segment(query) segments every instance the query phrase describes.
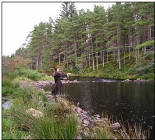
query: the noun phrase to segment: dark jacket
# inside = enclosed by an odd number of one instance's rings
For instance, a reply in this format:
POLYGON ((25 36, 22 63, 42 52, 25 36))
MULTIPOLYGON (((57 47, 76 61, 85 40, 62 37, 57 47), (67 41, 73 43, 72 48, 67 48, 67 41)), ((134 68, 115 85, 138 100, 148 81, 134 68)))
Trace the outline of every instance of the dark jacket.
POLYGON ((61 90, 62 84, 61 80, 63 80, 63 77, 67 77, 67 74, 62 73, 58 72, 55 72, 54 77, 55 83, 54 88, 52 92, 52 94, 56 95, 61 94, 61 90))

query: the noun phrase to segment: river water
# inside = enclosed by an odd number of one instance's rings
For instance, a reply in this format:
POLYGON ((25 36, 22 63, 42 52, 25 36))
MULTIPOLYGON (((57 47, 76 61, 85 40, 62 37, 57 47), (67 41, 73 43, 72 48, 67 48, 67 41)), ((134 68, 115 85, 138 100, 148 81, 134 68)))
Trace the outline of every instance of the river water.
POLYGON ((128 122, 132 125, 136 123, 141 124, 143 129, 144 130, 145 130, 149 129, 150 133, 150 137, 154 139, 154 117, 155 119, 154 112, 154 82, 124 82, 120 80, 116 80, 97 78, 76 78, 79 83, 73 83, 63 84, 62 93, 67 95, 67 98, 71 101, 73 101, 76 105, 79 101, 79 106, 86 111, 87 111, 92 114, 106 114, 109 116, 111 116, 113 121, 120 121, 126 124, 128 122))

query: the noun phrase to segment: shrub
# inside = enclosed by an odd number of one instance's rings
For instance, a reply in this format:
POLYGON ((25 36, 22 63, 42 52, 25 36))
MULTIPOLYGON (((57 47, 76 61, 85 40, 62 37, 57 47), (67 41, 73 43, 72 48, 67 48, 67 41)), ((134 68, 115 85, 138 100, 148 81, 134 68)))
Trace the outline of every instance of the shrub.
POLYGON ((14 72, 16 76, 24 76, 35 81, 42 79, 44 76, 45 78, 45 75, 41 73, 40 74, 37 70, 33 70, 24 68, 19 68, 21 69, 18 69, 14 72))
POLYGON ((25 75, 28 71, 28 69, 22 68, 18 68, 20 69, 16 69, 14 73, 16 76, 20 76, 25 75))
POLYGON ((2 96, 5 96, 12 95, 14 91, 14 89, 9 87, 4 86, 6 87, 2 87, 2 96))

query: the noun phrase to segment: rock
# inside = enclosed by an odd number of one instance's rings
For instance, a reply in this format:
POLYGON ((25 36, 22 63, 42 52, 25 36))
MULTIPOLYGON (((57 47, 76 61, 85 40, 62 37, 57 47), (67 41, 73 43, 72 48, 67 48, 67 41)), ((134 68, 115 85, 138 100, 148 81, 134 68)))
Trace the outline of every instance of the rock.
POLYGON ((95 115, 94 116, 94 117, 99 118, 101 117, 99 116, 101 115, 97 114, 95 115))
POLYGON ((102 118, 103 121, 108 121, 108 118, 102 118))
POLYGON ((46 92, 46 95, 51 95, 51 92, 46 92))
POLYGON ((92 129, 93 129, 94 125, 95 127, 95 122, 91 120, 89 124, 89 128, 92 129))
POLYGON ((25 139, 32 139, 30 135, 29 135, 25 137, 23 138, 25 139))
POLYGON ((33 117, 38 118, 43 118, 44 116, 44 114, 40 111, 36 110, 32 108, 31 108, 27 110, 26 111, 27 114, 31 114, 33 117))
POLYGON ((82 112, 82 115, 87 115, 89 113, 86 111, 82 110, 81 114, 82 112))
POLYGON ((32 86, 32 85, 38 88, 39 89, 43 89, 44 87, 51 86, 54 84, 54 81, 38 81, 32 82, 24 81, 20 83, 20 87, 32 86))
POLYGON ((149 82, 149 80, 141 80, 140 78, 136 78, 138 79, 133 81, 136 82, 149 82))
POLYGON ((127 79, 125 80, 122 81, 124 82, 130 82, 132 80, 127 79))
POLYGON ((75 111, 77 111, 77 113, 81 113, 82 111, 82 109, 78 107, 79 108, 75 108, 75 111))
POLYGON ((111 127, 115 129, 119 129, 121 127, 119 123, 117 122, 112 124, 111 123, 111 127))
POLYGON ((76 79, 74 80, 73 81, 73 82, 77 82, 77 79, 76 79))
POLYGON ((90 136, 87 132, 83 132, 83 133, 85 137, 89 137, 90 136))
POLYGON ((84 124, 88 126, 89 122, 88 119, 84 119, 83 122, 84 124))
POLYGON ((80 136, 78 136, 77 139, 82 139, 82 137, 80 136))
POLYGON ((141 82, 140 78, 136 79, 138 80, 133 80, 136 82, 141 82))
POLYGON ((80 104, 80 103, 78 101, 77 106, 78 108, 80 104))
POLYGON ((13 105, 12 100, 8 100, 10 101, 5 102, 2 106, 4 110, 9 109, 10 109, 12 105, 13 105))
POLYGON ((52 99, 54 97, 51 95, 47 95, 48 99, 52 99))

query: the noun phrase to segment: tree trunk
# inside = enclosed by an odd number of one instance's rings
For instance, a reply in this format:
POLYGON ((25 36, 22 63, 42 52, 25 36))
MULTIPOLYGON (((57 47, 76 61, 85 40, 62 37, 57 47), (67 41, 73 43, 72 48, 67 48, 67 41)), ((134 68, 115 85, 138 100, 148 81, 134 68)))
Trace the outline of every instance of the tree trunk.
MULTIPOLYGON (((136 46, 140 44, 140 35, 137 35, 136 39, 137 43, 136 46)), ((138 60, 139 56, 139 49, 136 51, 138 51, 137 54, 138 52, 137 57, 138 60)))
POLYGON ((88 50, 89 52, 89 68, 90 66, 90 49, 88 50))
POLYGON ((130 59, 130 45, 129 47, 129 61, 130 59))
POLYGON ((91 39, 92 51, 92 55, 93 67, 93 72, 95 70, 95 66, 94 57, 93 45, 92 38, 91 39))
POLYGON ((60 52, 59 54, 59 66, 60 64, 60 52))
POLYGON ((124 48, 124 66, 125 64, 125 46, 124 48))
POLYGON ((136 60, 136 65, 137 63, 137 52, 135 48, 135 52, 136 60))
POLYGON ((108 62, 108 49, 107 51, 107 64, 108 62))
MULTIPOLYGON (((146 26, 144 24, 143 31, 144 31, 143 36, 143 42, 146 42, 146 34, 147 34, 146 30, 146 26)), ((146 45, 145 47, 144 45, 143 50, 144 56, 146 53, 146 45)))
POLYGON ((103 53, 103 61, 102 59, 103 63, 103 68, 104 66, 104 50, 103 53))
POLYGON ((66 45, 63 51, 63 59, 64 63, 66 59, 66 51, 65 53, 66 49, 66 45))
POLYGON ((88 56, 87 58, 88 52, 86 50, 85 59, 86 67, 88 67, 88 56))
POLYGON ((96 56, 96 62, 97 72, 98 70, 98 56, 99 58, 98 53, 97 51, 96 56))
POLYGON ((129 28, 129 38, 128 36, 129 42, 129 61, 130 59, 130 45, 131 47, 133 43, 132 42, 132 35, 130 27, 129 28))
POLYGON ((118 60, 119 70, 121 68, 120 57, 120 25, 118 23, 117 28, 117 46, 118 56, 118 60))
POLYGON ((94 57, 92 58, 93 64, 93 72, 95 70, 95 66, 94 57))
POLYGON ((37 56, 36 59, 35 70, 38 70, 38 66, 39 58, 37 56))
POLYGON ((42 68, 42 63, 43 59, 42 61, 42 56, 40 56, 40 58, 39 69, 42 68))
POLYGON ((152 39, 152 35, 151 34, 152 30, 151 29, 151 25, 149 23, 147 35, 147 40, 148 40, 152 39))
POLYGON ((140 55, 139 54, 139 48, 137 51, 137 57, 138 59, 140 55))
POLYGON ((67 50, 68 44, 67 42, 66 44, 66 58, 67 68, 68 70, 68 60, 67 56, 68 48, 67 50))

